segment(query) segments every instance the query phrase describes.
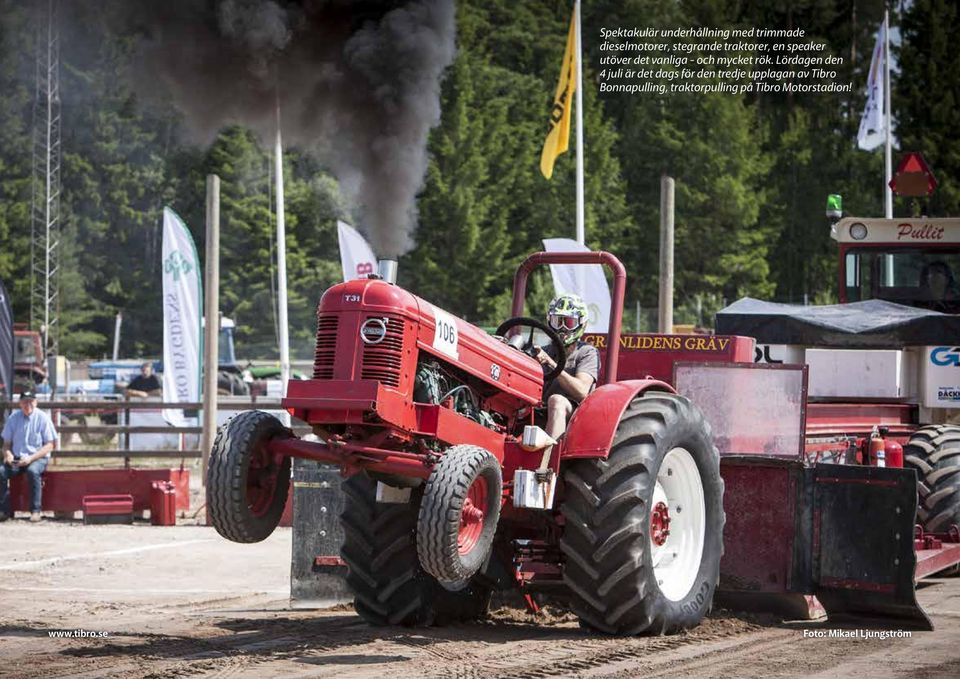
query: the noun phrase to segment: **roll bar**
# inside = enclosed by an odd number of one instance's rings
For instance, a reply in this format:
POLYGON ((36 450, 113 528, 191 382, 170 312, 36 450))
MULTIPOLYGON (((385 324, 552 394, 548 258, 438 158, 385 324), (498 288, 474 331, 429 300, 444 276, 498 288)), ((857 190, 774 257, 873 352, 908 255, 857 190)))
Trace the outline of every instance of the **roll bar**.
POLYGON ((550 264, 600 264, 609 268, 614 276, 614 280, 611 307, 603 384, 615 382, 617 378, 626 278, 625 268, 618 258, 609 252, 537 252, 526 258, 517 269, 514 280, 513 299, 511 316, 522 316, 528 279, 531 272, 539 266, 550 264))

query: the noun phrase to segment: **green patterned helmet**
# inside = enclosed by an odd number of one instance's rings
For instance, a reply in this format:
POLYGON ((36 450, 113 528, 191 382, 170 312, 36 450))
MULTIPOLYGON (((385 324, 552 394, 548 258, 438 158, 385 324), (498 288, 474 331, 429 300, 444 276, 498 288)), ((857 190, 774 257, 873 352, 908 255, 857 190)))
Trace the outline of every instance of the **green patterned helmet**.
POLYGON ((584 333, 588 316, 588 310, 586 305, 580 297, 574 294, 562 294, 550 302, 548 313, 548 325, 559 334, 565 345, 572 344, 581 338, 584 333))

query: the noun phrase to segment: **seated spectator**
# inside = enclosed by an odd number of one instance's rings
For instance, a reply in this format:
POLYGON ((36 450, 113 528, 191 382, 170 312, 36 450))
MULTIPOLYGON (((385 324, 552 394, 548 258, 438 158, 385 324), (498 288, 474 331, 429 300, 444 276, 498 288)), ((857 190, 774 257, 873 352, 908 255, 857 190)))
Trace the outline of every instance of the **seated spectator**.
POLYGON ((12 517, 8 487, 9 479, 22 473, 27 475, 31 487, 30 522, 40 522, 42 502, 42 486, 41 477, 47 466, 57 437, 56 431, 49 415, 36 407, 36 395, 32 392, 26 391, 20 394, 19 410, 14 412, 7 420, 2 430, 3 448, 3 463, 0 467, 0 522, 12 517))
POLYGON ((141 374, 132 380, 129 384, 126 390, 127 396, 134 397, 146 397, 160 394, 162 390, 161 384, 158 378, 153 372, 153 366, 151 362, 144 362, 141 367, 141 374))

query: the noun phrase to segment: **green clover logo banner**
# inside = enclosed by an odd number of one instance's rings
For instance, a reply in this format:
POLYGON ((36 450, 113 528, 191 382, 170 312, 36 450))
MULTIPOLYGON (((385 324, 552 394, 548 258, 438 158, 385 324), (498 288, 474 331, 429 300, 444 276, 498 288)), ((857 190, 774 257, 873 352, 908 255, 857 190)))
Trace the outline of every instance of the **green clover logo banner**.
MULTIPOLYGON (((201 326, 202 306, 202 290, 199 261, 192 236, 181 218, 171 208, 165 207, 163 216, 162 277, 163 285, 164 341, 163 372, 162 377, 164 402, 199 402, 202 362, 201 326)), ((181 409, 168 409, 163 411, 163 418, 174 427, 187 425, 181 409)))

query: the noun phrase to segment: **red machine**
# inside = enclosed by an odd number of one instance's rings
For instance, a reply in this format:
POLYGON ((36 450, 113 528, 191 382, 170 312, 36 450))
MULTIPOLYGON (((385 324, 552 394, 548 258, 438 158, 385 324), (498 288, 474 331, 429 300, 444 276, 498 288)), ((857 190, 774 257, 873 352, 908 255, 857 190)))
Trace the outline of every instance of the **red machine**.
POLYGON ((621 263, 609 253, 537 254, 522 264, 515 281, 514 315, 493 337, 388 282, 372 279, 334 285, 320 299, 314 379, 291 383, 283 404, 294 416, 312 425, 320 441, 298 440, 274 418, 258 411, 239 415, 222 428, 209 461, 209 501, 213 523, 224 537, 241 542, 261 540, 275 528, 286 497, 291 456, 338 464, 346 477, 342 553, 358 613, 373 624, 418 624, 470 619, 485 613, 493 587, 552 588, 567 592, 572 610, 591 628, 618 634, 673 630, 696 625, 709 607, 718 578, 724 520, 718 458, 701 412, 662 380, 618 380, 621 314, 626 274, 621 263), (565 435, 549 455, 549 473, 535 474, 550 443, 536 425, 545 382, 553 379, 531 355, 535 330, 542 330, 563 356, 565 346, 555 333, 538 320, 521 318, 528 275, 535 266, 554 262, 604 264, 614 272, 614 307, 600 384, 576 410, 565 435))
POLYGON ((472 619, 485 613, 492 588, 516 587, 526 596, 545 591, 564 597, 586 627, 612 634, 659 633, 696 626, 710 606, 717 588, 783 596, 820 596, 830 614, 875 614, 928 627, 913 593, 913 524, 917 482, 910 471, 851 465, 808 465, 803 456, 806 372, 777 374, 752 366, 752 338, 620 335, 625 273, 616 257, 603 253, 535 253, 522 264, 515 277, 513 314, 492 337, 387 281, 372 278, 333 286, 320 299, 313 380, 290 382, 283 404, 293 416, 314 426, 315 440, 300 440, 275 418, 259 411, 239 414, 220 429, 209 463, 208 500, 213 524, 224 537, 241 543, 262 540, 276 527, 287 498, 292 457, 337 464, 345 477, 342 554, 358 614, 373 624, 425 624, 472 619), (549 473, 536 473, 551 442, 537 425, 544 387, 559 371, 547 375, 530 353, 538 328, 563 352, 559 337, 538 320, 521 318, 528 276, 536 266, 553 263, 604 264, 614 273, 612 314, 608 334, 586 338, 601 349, 603 368, 598 387, 576 409, 565 434, 549 453, 549 473), (864 571, 863 567, 890 538, 848 520, 851 505, 890 517, 883 526, 907 537, 893 545, 896 555, 864 571), (731 394, 741 390, 787 414, 779 429, 769 430, 731 394), (703 378, 673 389, 682 360, 697 362, 691 374, 703 378), (779 380, 787 389, 759 391, 751 386, 756 378, 779 380), (723 428, 713 433, 696 402, 707 407, 723 428), (737 530, 725 530, 725 506, 737 530))
POLYGON ((47 371, 43 355, 42 340, 39 332, 29 330, 26 324, 14 324, 14 371, 15 377, 14 394, 28 389, 33 390, 47 379, 47 371))

